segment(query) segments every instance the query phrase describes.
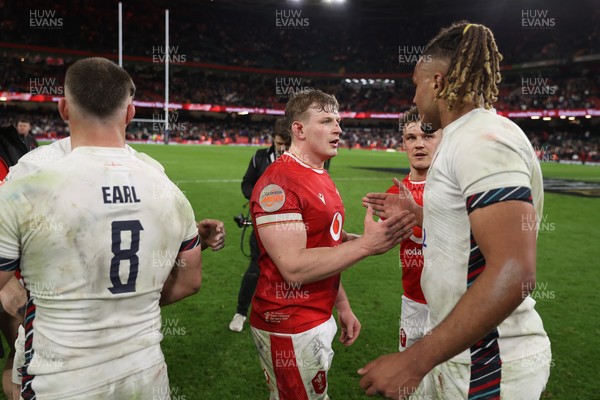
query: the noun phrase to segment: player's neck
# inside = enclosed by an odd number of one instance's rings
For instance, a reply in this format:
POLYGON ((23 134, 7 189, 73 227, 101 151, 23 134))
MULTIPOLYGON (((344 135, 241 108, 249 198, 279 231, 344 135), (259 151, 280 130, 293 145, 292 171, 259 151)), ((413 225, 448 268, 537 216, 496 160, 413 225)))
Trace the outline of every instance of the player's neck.
POLYGON ((409 173, 409 180, 413 182, 417 182, 424 181, 426 180, 427 170, 423 171, 411 168, 411 169, 409 173))
POLYGON ((288 151, 290 153, 295 157, 301 162, 305 164, 314 169, 323 169, 324 165, 324 161, 318 159, 310 154, 303 151, 302 147, 292 144, 292 145, 288 151))
POLYGON ((85 146, 104 147, 108 147, 125 148, 125 137, 124 132, 121 132, 118 126, 89 123, 82 126, 78 124, 70 122, 69 124, 71 133, 71 145, 72 149, 85 146))
POLYGON ((447 102, 440 102, 440 107, 442 108, 440 117, 441 125, 442 129, 461 117, 470 112, 476 108, 478 108, 471 104, 456 108, 456 107, 451 111, 447 111, 447 102))

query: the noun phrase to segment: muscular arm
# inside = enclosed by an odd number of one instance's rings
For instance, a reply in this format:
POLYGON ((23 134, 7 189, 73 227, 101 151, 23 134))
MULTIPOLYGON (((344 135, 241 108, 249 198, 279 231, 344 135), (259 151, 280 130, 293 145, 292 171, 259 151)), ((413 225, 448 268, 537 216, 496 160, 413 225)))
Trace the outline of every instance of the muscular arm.
POLYGON ((366 366, 359 372, 365 375, 361 381, 361 385, 369 395, 381 390, 397 397, 398 389, 403 393, 410 393, 433 367, 445 361, 467 349, 494 329, 518 307, 534 285, 536 273, 536 231, 522 224, 523 220, 533 221, 536 213, 532 204, 521 201, 505 201, 474 210, 469 217, 473 235, 486 261, 486 268, 462 297, 450 314, 428 335, 404 352, 381 357, 366 366), (386 368, 389 372, 383 373, 386 368))
POLYGON ((201 286, 202 276, 201 247, 198 246, 190 250, 179 253, 176 259, 176 262, 163 286, 160 301, 160 306, 164 306, 173 303, 198 292, 201 286))
POLYGON ((324 279, 341 272, 360 260, 370 255, 380 254, 385 252, 399 243, 406 237, 410 236, 414 222, 414 217, 406 211, 396 215, 381 223, 377 223, 373 219, 372 209, 368 208, 365 218, 363 236, 343 243, 337 247, 306 248, 307 238, 304 224, 299 222, 274 224, 258 227, 258 234, 265 249, 278 268, 283 277, 287 282, 296 283, 308 283, 324 279))
POLYGON ((536 230, 522 225, 523 220, 535 220, 536 216, 533 205, 523 201, 507 201, 474 210, 469 217, 473 235, 486 261, 486 268, 466 292, 446 319, 439 325, 419 348, 424 357, 430 361, 428 367, 432 367, 458 354, 472 345, 493 330, 517 308, 535 285, 536 275, 536 230))

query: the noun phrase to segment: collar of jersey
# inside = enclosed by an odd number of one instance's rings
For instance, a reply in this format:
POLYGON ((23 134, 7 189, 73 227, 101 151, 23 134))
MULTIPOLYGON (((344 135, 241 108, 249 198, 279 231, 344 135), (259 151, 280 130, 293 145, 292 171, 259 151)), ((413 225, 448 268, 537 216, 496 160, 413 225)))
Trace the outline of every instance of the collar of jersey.
POLYGON ((472 110, 466 114, 462 116, 448 125, 443 129, 442 139, 448 135, 451 134, 458 129, 464 124, 471 118, 477 114, 483 112, 490 112, 484 108, 479 107, 472 110))
POLYGON ((288 151, 287 151, 283 153, 285 154, 283 155, 287 155, 294 160, 299 164, 304 167, 308 169, 310 169, 317 173, 322 174, 323 174, 324 170, 325 169, 318 169, 313 167, 306 163, 305 163, 298 158, 293 154, 288 151))
POLYGON ((128 150, 124 147, 123 148, 117 147, 109 147, 87 146, 80 146, 72 150, 73 153, 80 153, 78 152, 89 154, 98 155, 102 155, 106 154, 115 155, 120 154, 125 155, 129 154, 128 150))

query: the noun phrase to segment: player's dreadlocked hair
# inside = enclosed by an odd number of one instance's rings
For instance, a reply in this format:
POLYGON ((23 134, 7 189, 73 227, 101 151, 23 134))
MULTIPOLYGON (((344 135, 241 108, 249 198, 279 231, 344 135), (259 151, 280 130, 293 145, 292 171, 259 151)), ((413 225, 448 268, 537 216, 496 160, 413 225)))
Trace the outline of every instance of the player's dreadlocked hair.
POLYGON ((482 100, 484 108, 489 109, 497 99, 498 93, 497 86, 501 79, 499 64, 503 57, 498 50, 493 34, 490 29, 482 25, 461 21, 441 30, 428 44, 423 54, 424 60, 429 56, 435 58, 447 58, 450 62, 446 78, 447 82, 443 90, 439 92, 437 98, 446 99, 448 104, 448 111, 452 110, 454 106, 470 103, 480 107, 482 100))

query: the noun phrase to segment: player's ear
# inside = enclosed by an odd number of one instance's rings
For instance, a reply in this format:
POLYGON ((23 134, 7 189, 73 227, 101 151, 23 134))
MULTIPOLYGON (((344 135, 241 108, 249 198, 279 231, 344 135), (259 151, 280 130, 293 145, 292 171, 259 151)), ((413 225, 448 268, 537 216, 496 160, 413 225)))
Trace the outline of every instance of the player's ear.
POLYGON ((134 117, 135 115, 135 106, 132 104, 128 104, 127 109, 126 121, 126 125, 128 125, 134 117))
POLYGON ((297 138, 301 140, 304 140, 305 136, 302 123, 298 121, 294 121, 292 125, 292 134, 297 138))
POLYGON ((65 122, 69 120, 68 110, 68 106, 67 102, 65 98, 61 98, 58 103, 58 107, 59 113, 61 117, 65 122))
POLYGON ((437 73, 434 75, 433 84, 434 90, 441 92, 444 88, 445 83, 444 76, 442 73, 437 73))

